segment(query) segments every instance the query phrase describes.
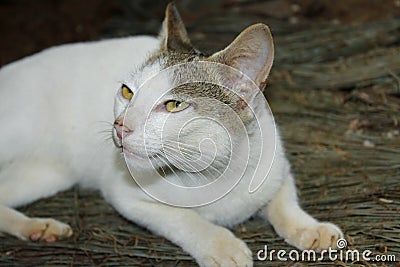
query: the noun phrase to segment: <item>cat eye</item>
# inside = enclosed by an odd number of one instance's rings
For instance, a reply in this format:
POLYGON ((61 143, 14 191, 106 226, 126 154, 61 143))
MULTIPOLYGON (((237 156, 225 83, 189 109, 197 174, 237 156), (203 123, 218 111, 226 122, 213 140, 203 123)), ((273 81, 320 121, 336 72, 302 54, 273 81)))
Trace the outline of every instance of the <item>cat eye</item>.
POLYGON ((121 87, 121 92, 123 97, 128 100, 131 100, 134 94, 133 93, 129 87, 127 87, 127 86, 123 84, 121 87))
POLYGON ((188 103, 175 100, 170 100, 165 103, 165 107, 167 111, 173 113, 181 111, 189 107, 189 105, 188 103))

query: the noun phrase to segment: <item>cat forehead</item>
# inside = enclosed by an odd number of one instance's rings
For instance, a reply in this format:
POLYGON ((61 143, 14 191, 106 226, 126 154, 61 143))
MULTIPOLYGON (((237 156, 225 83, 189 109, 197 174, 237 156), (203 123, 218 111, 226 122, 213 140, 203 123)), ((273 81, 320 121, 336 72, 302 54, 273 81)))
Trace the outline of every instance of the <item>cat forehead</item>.
MULTIPOLYGON (((184 72, 180 71, 176 72, 172 71, 167 73, 174 74, 166 77, 151 87, 145 86, 143 87, 153 92, 147 92, 141 95, 156 94, 162 91, 164 95, 180 96, 185 99, 196 98, 212 98, 227 104, 238 101, 237 95, 228 89, 220 85, 224 79, 219 72, 215 71, 215 68, 211 68, 204 64, 196 65, 195 69, 191 70, 184 67, 184 72), (181 80, 196 80, 196 82, 191 82, 177 86, 173 85, 177 74, 181 80), (210 81, 210 76, 212 76, 212 80, 218 84, 203 82, 198 80, 202 75, 205 81, 210 81), (165 93, 165 88, 171 88, 166 95, 165 93), (192 77, 193 71, 196 72, 196 78, 192 77)), ((183 63, 201 61, 207 57, 196 49, 186 53, 159 50, 151 55, 141 67, 131 76, 136 89, 140 88, 148 79, 157 80, 156 75, 166 69, 183 63)), ((159 99, 162 99, 161 94, 159 99)))
POLYGON ((127 79, 126 84, 132 86, 131 90, 136 90, 144 83, 149 79, 157 75, 158 73, 167 68, 181 63, 189 62, 197 60, 201 60, 204 56, 199 52, 196 49, 189 53, 166 52, 160 50, 150 55, 143 65, 139 67, 136 71, 132 73, 129 79, 127 79))
POLYGON ((201 99, 214 99, 226 104, 229 104, 239 99, 237 95, 228 89, 222 86, 216 84, 204 82, 190 82, 192 83, 183 84, 172 89, 170 92, 173 95, 184 98, 183 100, 187 100, 200 98, 201 99))
POLYGON ((155 60, 151 62, 147 62, 147 64, 142 65, 142 66, 132 73, 125 83, 131 88, 131 90, 135 91, 140 88, 140 86, 144 83, 149 79, 153 77, 162 70, 165 63, 160 59, 158 60, 155 60))

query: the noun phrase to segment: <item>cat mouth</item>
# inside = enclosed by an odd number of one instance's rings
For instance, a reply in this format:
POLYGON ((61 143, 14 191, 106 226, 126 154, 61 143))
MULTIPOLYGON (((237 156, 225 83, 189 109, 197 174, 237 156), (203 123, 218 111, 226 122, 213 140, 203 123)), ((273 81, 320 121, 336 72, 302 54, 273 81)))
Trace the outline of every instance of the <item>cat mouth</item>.
POLYGON ((117 136, 117 132, 116 132, 115 128, 113 128, 112 133, 112 137, 114 144, 117 148, 123 148, 121 139, 117 136))
POLYGON ((119 137, 114 128, 112 135, 114 144, 117 148, 121 148, 121 153, 126 157, 131 158, 134 160, 151 160, 156 157, 157 157, 158 153, 151 153, 148 151, 143 152, 139 151, 136 151, 125 146, 124 146, 122 141, 120 137, 119 137))

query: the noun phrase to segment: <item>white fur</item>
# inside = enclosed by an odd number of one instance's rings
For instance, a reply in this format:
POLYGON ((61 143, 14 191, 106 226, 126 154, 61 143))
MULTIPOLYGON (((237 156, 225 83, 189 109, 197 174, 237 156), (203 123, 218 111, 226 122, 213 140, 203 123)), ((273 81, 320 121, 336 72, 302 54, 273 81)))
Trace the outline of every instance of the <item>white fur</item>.
MULTIPOLYGON (((120 82, 125 80, 134 92, 142 82, 161 69, 159 65, 146 66, 144 70, 127 79, 124 75, 136 69, 144 60, 147 54, 160 44, 153 37, 133 37, 82 44, 66 45, 49 49, 6 66, 0 70, 0 121, 2 128, 0 145, 0 231, 25 239, 53 241, 57 238, 69 237, 72 233, 67 225, 51 220, 29 218, 10 208, 31 202, 37 199, 50 196, 77 183, 99 189, 107 200, 125 217, 171 240, 187 251, 203 266, 252 266, 251 252, 245 244, 222 226, 230 226, 245 220, 258 212, 270 220, 278 233, 290 243, 302 249, 312 247, 318 249, 334 246, 334 242, 342 235, 337 226, 317 222, 300 208, 297 202, 293 179, 278 134, 276 156, 268 180, 253 194, 248 194, 248 188, 251 177, 247 175, 229 195, 210 205, 192 209, 176 208, 159 203, 148 196, 137 186, 129 175, 121 159, 118 151, 101 131, 112 128, 103 122, 113 122, 113 99, 117 91, 114 110, 115 117, 121 116, 128 103, 119 95, 120 82)), ((271 131, 272 119, 266 110, 261 116, 261 125, 266 128, 266 132, 271 131)), ((139 108, 135 108, 136 121, 131 121, 129 126, 136 129, 143 123, 139 108)), ((145 97, 139 105, 146 106, 145 97)))
MULTIPOLYGON (((51 48, 3 67, 0 72, 0 123, 2 127, 0 143, 0 203, 12 207, 29 203, 37 199, 50 196, 77 183, 91 187, 98 188, 111 179, 127 175, 118 154, 110 139, 114 99, 116 93, 127 73, 136 69, 145 59, 149 52, 159 46, 156 38, 144 36, 68 45, 51 48)), ((0 226, 0 230, 19 236, 19 234, 0 226)), ((0 211, 0 224, 6 219, 4 213, 0 211)))

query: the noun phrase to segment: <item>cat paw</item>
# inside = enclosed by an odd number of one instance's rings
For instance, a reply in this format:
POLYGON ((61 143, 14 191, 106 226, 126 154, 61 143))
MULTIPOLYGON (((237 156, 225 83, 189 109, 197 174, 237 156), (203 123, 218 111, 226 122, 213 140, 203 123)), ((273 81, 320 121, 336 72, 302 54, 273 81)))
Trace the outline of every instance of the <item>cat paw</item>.
POLYGON ((228 230, 223 228, 219 228, 219 231, 208 242, 200 249, 204 252, 198 257, 196 257, 198 262, 200 266, 205 267, 249 267, 253 266, 252 253, 247 246, 243 241, 237 238, 228 230))
POLYGON ((73 232, 70 226, 64 223, 52 219, 32 218, 27 222, 21 232, 20 237, 25 240, 38 241, 53 242, 70 237, 73 233, 73 232))
POLYGON ((343 234, 339 227, 331 223, 322 222, 324 223, 317 223, 313 226, 297 230, 295 236, 291 238, 287 242, 291 244, 302 250, 312 250, 319 251, 328 249, 329 247, 333 248, 337 248, 337 241, 341 238, 343 238, 343 234))

